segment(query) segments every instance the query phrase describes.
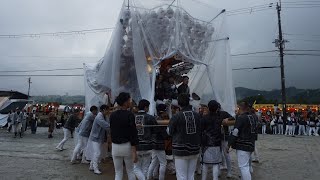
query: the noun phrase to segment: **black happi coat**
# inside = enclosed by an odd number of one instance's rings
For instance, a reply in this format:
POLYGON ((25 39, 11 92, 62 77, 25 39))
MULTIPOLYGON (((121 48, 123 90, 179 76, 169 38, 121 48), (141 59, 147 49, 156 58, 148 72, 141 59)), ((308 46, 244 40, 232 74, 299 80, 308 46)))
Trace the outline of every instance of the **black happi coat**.
POLYGON ((234 126, 234 132, 237 128, 238 129, 238 133, 237 135, 233 132, 229 139, 229 146, 237 150, 240 150, 249 152, 253 152, 255 147, 255 142, 257 133, 258 117, 249 113, 243 113, 236 118, 236 121, 234 126))
POLYGON ((191 110, 193 108, 191 107, 185 107, 178 113, 173 116, 170 121, 168 127, 169 133, 172 137, 172 145, 173 155, 178 156, 185 156, 196 155, 200 153, 201 137, 201 118, 199 114, 191 110))
POLYGON ((157 122, 154 116, 152 116, 143 111, 139 111, 135 116, 135 122, 137 127, 139 144, 137 146, 137 151, 145 151, 152 150, 153 148, 153 140, 152 136, 156 133, 156 128, 154 127, 148 127, 148 125, 157 125, 157 122), (146 127, 139 127, 139 125, 146 125, 146 127))

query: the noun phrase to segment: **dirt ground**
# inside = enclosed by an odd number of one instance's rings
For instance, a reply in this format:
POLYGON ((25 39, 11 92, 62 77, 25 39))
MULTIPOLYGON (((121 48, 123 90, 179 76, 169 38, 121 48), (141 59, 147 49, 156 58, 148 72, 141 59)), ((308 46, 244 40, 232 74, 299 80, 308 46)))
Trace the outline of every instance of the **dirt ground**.
MULTIPOLYGON (((102 175, 95 175, 88 170, 88 166, 81 164, 71 165, 69 161, 74 145, 74 140, 70 139, 65 146, 67 149, 61 152, 55 150, 55 147, 62 138, 63 133, 61 129, 57 130, 52 140, 47 138, 46 128, 38 128, 37 134, 31 134, 29 129, 23 138, 13 138, 13 133, 7 133, 5 129, 0 129, 0 180, 35 180, 39 179, 54 180, 87 180, 114 179, 114 171, 112 161, 102 164, 102 175)), ((253 179, 264 180, 275 180, 279 179, 284 180, 315 180, 320 178, 320 137, 314 137, 302 136, 290 137, 274 135, 260 135, 257 145, 259 150, 260 160, 260 164, 253 164, 254 171, 253 175, 253 179)), ((239 171, 236 165, 235 151, 232 151, 233 179, 239 179, 239 171)), ((223 171, 220 179, 226 179, 226 173, 223 171)), ((175 179, 175 176, 169 175, 165 178, 171 180, 175 179)), ((195 179, 201 179, 199 175, 195 179)))

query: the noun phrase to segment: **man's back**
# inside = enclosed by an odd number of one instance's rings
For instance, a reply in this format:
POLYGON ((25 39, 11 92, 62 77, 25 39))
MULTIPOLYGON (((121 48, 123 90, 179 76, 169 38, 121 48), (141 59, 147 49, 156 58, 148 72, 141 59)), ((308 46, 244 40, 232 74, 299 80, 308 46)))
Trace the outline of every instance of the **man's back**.
POLYGON ((201 118, 199 114, 190 110, 190 108, 186 108, 181 111, 172 117, 169 123, 169 133, 172 137, 173 142, 172 144, 173 150, 173 154, 177 156, 184 156, 195 155, 199 154, 200 149, 201 137, 201 127, 200 120, 201 118))

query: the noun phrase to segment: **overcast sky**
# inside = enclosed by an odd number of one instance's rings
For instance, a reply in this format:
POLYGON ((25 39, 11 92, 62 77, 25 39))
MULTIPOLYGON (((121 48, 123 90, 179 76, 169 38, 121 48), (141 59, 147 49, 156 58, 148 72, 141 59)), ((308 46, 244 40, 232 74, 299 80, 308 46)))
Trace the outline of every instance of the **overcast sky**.
MULTIPOLYGON (((14 0, 0 0, 0 34, 18 34, 31 33, 54 32, 111 27, 115 26, 123 0, 66 0, 30 0, 26 1, 14 0)), ((104 54, 107 47, 111 32, 102 32, 90 34, 56 37, 24 38, 0 38, 0 71, 9 70, 23 70, 69 68, 81 68, 83 63, 97 62, 104 54), (29 56, 45 56, 43 57, 31 57, 29 56), (73 56, 82 58, 69 58, 73 56)), ((235 54, 271 50, 275 49, 273 42, 278 32, 276 10, 273 8, 269 10, 247 14, 228 16, 228 29, 230 36, 231 53, 235 54)), ((320 8, 299 8, 295 9, 283 8, 282 13, 283 31, 288 34, 303 34, 292 36, 285 36, 290 42, 286 44, 286 49, 303 50, 320 50, 320 20, 320 8)), ((286 85, 301 88, 320 88, 319 78, 320 56, 285 56, 286 85)), ((31 95, 69 94, 74 95, 84 94, 83 77, 32 77, 31 95)), ((234 83, 236 87, 246 87, 254 89, 280 89, 280 69, 267 69, 265 70, 243 71, 233 71, 234 83)), ((275 53, 247 56, 232 57, 233 68, 268 66, 279 65, 279 59, 275 53)), ((274 2, 270 0, 214 0, 216 7, 230 10, 249 7, 274 2)), ((15 90, 27 93, 27 77, 0 77, 0 89, 15 90)), ((52 72, 52 74, 83 74, 82 70, 68 72, 62 71, 52 72)), ((193 0, 198 2, 200 6, 213 0, 193 0)), ((299 2, 304 0, 288 0, 283 2, 299 2)), ((48 74, 46 71, 32 74, 48 74)), ((1 75, 9 73, 0 73, 1 75)))

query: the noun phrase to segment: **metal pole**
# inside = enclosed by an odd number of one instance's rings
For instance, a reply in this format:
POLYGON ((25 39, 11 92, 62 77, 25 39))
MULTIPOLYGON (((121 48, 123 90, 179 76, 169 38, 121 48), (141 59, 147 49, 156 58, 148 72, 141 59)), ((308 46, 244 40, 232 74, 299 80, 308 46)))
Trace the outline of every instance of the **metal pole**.
POLYGON ((31 77, 29 77, 28 80, 28 98, 29 100, 30 89, 31 81, 31 77))
POLYGON ((280 59, 281 77, 281 86, 282 102, 283 108, 282 106, 284 120, 286 121, 287 119, 287 114, 286 97, 286 90, 285 81, 284 64, 284 44, 285 42, 283 38, 281 23, 281 13, 280 15, 281 9, 281 0, 280 2, 280 6, 278 2, 277 5, 277 13, 278 19, 279 37, 279 45, 278 47, 280 52, 279 57, 280 55, 280 59))

